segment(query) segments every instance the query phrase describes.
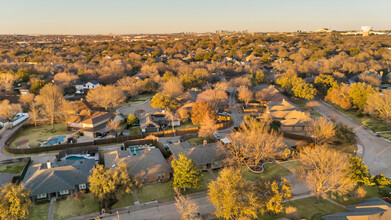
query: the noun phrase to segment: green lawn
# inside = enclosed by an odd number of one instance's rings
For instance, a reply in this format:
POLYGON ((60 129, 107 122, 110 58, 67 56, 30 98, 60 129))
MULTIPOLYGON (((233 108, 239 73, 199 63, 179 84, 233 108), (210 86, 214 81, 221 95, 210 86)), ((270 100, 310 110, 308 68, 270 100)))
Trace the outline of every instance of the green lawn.
POLYGON ((126 128, 127 124, 126 120, 125 122, 122 123, 118 126, 117 131, 117 132, 121 132, 122 131, 126 128))
POLYGON ((76 201, 75 202, 74 197, 70 196, 62 200, 60 200, 56 201, 54 217, 54 219, 58 220, 60 219, 64 219, 89 213, 98 212, 99 210, 98 202, 94 200, 93 199, 91 194, 85 194, 85 198, 81 201, 76 201))
POLYGON ((65 124, 61 123, 62 124, 55 124, 55 132, 52 132, 52 129, 51 125, 48 125, 36 127, 30 127, 22 131, 22 133, 12 141, 11 146, 11 147, 15 147, 14 143, 26 138, 29 140, 29 146, 32 147, 37 147, 38 145, 38 141, 36 140, 46 140, 50 137, 52 136, 65 135, 72 133, 74 131, 67 131, 66 128, 65 124))
POLYGON ((152 184, 143 186, 138 193, 138 196, 140 203, 144 203, 156 200, 169 199, 173 199, 175 195, 174 191, 171 185, 172 180, 168 182, 152 184))
POLYGON ((279 176, 289 175, 290 173, 290 171, 282 167, 275 164, 268 163, 264 165, 265 170, 262 173, 258 174, 252 172, 245 166, 242 167, 242 170, 243 178, 250 181, 255 181, 259 179, 260 178, 269 178, 279 176))
POLYGON ((134 104, 138 104, 143 102, 153 97, 154 95, 154 93, 148 93, 146 94, 138 95, 132 98, 134 99, 131 100, 121 104, 121 106, 125 106, 134 104))
POLYGON ((31 220, 39 220, 46 219, 47 217, 49 207, 49 203, 47 202, 48 203, 38 204, 33 204, 33 205, 30 209, 30 211, 28 219, 31 220))
POLYGON ((141 129, 138 127, 132 127, 128 130, 130 131, 130 135, 134 135, 141 134, 141 129))
MULTIPOLYGON (((335 201, 340 204, 347 206, 357 204, 361 202, 356 200, 351 196, 340 196, 332 194, 329 194, 329 198, 335 201)), ((380 197, 382 196, 378 193, 376 186, 364 186, 365 191, 366 189, 367 194, 365 198, 380 197)))
POLYGON ((203 172, 203 179, 201 184, 202 184, 200 188, 198 189, 188 189, 184 192, 182 192, 184 195, 193 193, 197 192, 204 191, 208 190, 208 187, 209 183, 213 181, 213 179, 211 175, 210 176, 209 172, 203 172))
MULTIPOLYGON (((203 145, 203 142, 205 138, 201 137, 193 137, 195 138, 191 138, 186 140, 189 144, 194 146, 199 145, 203 145)), ((212 143, 216 141, 215 140, 210 138, 206 138, 208 142, 208 143, 212 143)))
POLYGON ((311 197, 307 198, 291 201, 284 204, 287 206, 292 206, 296 207, 297 210, 302 218, 311 219, 322 219, 322 216, 335 213, 342 212, 346 211, 346 210, 326 200, 322 200, 318 201, 316 197, 311 197))
POLYGON ((190 128, 199 126, 200 125, 195 125, 190 122, 186 122, 184 123, 183 123, 179 126, 174 127, 175 130, 187 128, 190 128))
POLYGON ((330 144, 329 147, 336 150, 341 151, 341 152, 346 153, 350 155, 354 155, 355 152, 357 147, 356 146, 355 144, 345 143, 341 144, 330 144))
POLYGON ((281 162, 281 164, 289 168, 295 172, 298 167, 302 165, 301 164, 298 160, 290 160, 292 161, 281 162))
POLYGON ((389 131, 390 129, 390 128, 384 121, 378 120, 368 116, 364 116, 360 117, 355 114, 355 112, 347 110, 344 109, 336 105, 333 105, 336 109, 342 112, 358 122, 365 126, 371 130, 375 132, 382 131, 389 131))
POLYGON ((121 208, 122 207, 134 205, 134 201, 132 195, 133 194, 125 194, 123 195, 122 195, 119 201, 115 204, 114 205, 112 208, 113 209, 121 208))
POLYGON ((379 134, 380 136, 385 138, 391 140, 391 133, 383 133, 379 134))
POLYGON ((20 162, 19 163, 15 163, 3 165, 0 165, 0 173, 5 173, 18 174, 22 171, 26 164, 27 163, 20 162))

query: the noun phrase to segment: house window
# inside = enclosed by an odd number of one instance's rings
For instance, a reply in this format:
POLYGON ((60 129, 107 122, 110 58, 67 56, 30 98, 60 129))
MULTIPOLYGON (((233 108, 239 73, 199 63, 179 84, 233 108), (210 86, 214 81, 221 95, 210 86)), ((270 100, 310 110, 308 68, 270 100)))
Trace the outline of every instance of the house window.
POLYGON ((214 166, 217 167, 219 164, 219 162, 214 162, 214 166))
POLYGON ((59 192, 61 196, 62 195, 65 195, 69 194, 69 190, 63 190, 59 192))
POLYGON ((79 184, 79 189, 81 190, 86 189, 86 185, 84 182, 83 184, 79 184))
POLYGON ((39 199, 46 198, 46 193, 42 193, 44 194, 38 194, 37 197, 39 199))
POLYGON ((162 179, 166 178, 165 177, 165 173, 162 173, 161 176, 162 179))

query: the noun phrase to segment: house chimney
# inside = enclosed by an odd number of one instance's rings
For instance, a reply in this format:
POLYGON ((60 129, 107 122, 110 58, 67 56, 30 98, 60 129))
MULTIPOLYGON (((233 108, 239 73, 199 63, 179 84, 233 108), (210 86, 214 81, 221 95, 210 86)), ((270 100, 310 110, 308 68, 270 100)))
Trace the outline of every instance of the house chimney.
POLYGON ((47 169, 50 169, 51 167, 51 162, 49 160, 47 163, 47 169))

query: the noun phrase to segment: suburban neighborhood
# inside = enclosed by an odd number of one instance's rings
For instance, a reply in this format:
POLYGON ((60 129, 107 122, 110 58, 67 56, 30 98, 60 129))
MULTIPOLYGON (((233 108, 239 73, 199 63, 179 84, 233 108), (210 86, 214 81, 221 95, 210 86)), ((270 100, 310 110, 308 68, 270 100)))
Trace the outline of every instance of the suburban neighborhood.
MULTIPOLYGON (((391 220, 391 32, 386 29, 350 24, 343 29, 310 25, 314 30, 260 31, 243 29, 238 31, 221 29, 201 31, 194 24, 194 31, 169 32, 177 29, 139 29, 176 15, 173 11, 176 6, 169 0, 161 8, 173 13, 157 18, 155 8, 149 12, 149 17, 139 16, 140 22, 138 32, 122 29, 108 34, 83 32, 96 26, 105 27, 105 22, 83 17, 76 23, 61 13, 64 31, 70 26, 85 22, 90 23, 74 33, 37 32, 0 33, 0 220, 38 220, 131 219, 166 220, 262 219, 391 220)), ((198 13, 191 3, 183 3, 190 15, 198 13)), ((108 23, 119 16, 106 9, 108 23)), ((222 9, 211 3, 209 8, 219 15, 222 9)), ((125 19, 111 23, 113 28, 130 21, 125 19)), ((139 14, 130 11, 120 16, 128 18, 139 14)), ((105 4, 96 2, 89 10, 93 11, 105 4)), ((16 7, 10 0, 4 7, 16 7)), ((76 7, 64 2, 69 10, 76 7)), ((113 3, 110 7, 124 10, 113 3)), ((178 18, 169 21, 175 26, 178 18)), ((233 5, 219 2, 229 8, 233 5)))

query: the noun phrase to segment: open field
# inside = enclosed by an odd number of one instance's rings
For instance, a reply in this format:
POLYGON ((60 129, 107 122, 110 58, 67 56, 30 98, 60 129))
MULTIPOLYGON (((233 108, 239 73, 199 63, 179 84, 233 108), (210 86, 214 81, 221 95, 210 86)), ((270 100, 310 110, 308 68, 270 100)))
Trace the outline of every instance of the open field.
POLYGON ((51 125, 46 125, 37 127, 33 127, 33 126, 23 130, 22 133, 11 142, 10 147, 16 148, 15 147, 14 143, 26 138, 29 140, 29 146, 32 147, 38 147, 38 140, 46 140, 50 137, 53 136, 66 135, 71 133, 74 131, 67 131, 66 128, 65 124, 61 123, 62 124, 55 124, 55 132, 52 132, 52 128, 51 125))

